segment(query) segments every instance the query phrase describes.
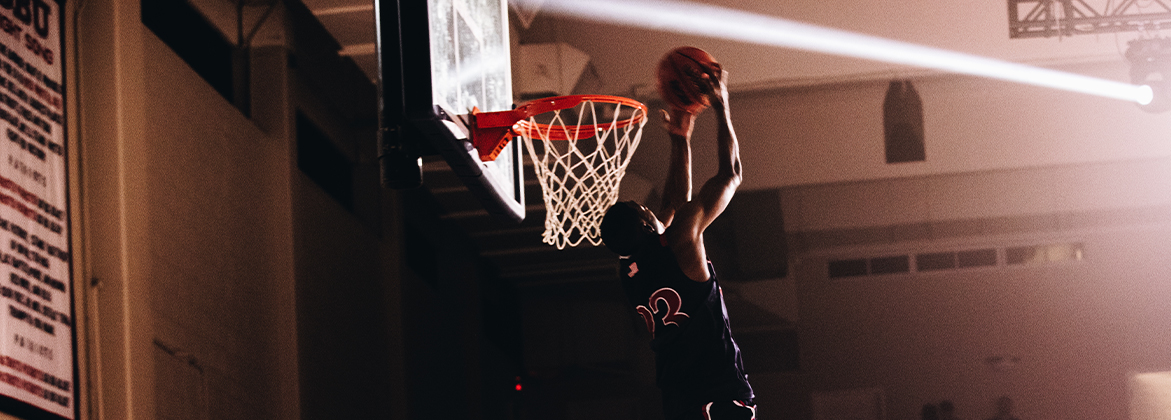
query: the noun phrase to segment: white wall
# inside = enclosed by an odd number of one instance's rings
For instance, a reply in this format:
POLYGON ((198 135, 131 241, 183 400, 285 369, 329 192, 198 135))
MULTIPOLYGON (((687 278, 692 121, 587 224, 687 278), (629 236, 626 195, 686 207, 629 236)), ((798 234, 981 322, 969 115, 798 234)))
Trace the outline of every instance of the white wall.
MULTIPOLYGON (((1150 114, 1127 102, 964 76, 938 76, 912 80, 924 103, 926 161, 890 165, 884 162, 882 105, 887 87, 887 80, 776 90, 733 92, 730 107, 741 148, 745 177, 743 188, 753 189, 1015 169, 1098 162, 1110 162, 1171 156, 1171 118, 1166 114, 1150 114)), ((666 171, 667 139, 659 123, 649 123, 644 130, 644 140, 629 170, 660 184, 666 171)), ((714 119, 710 110, 700 115, 693 143, 696 180, 701 182, 715 172, 714 119)), ((1118 62, 1062 68, 1114 79, 1125 79, 1126 65, 1118 62)))
MULTIPOLYGON (((141 25, 137 3, 89 1, 80 12, 80 56, 73 81, 80 85, 78 116, 71 125, 81 151, 79 184, 82 240, 76 244, 84 259, 75 276, 82 281, 78 321, 86 325, 82 375, 92 387, 84 388, 82 418, 295 418, 300 416, 294 297, 293 240, 288 119, 281 113, 257 112, 259 123, 248 119, 211 88, 151 32, 141 25)), ((283 54, 278 61, 258 57, 256 72, 264 75, 254 95, 257 110, 287 109, 283 54)))
MULTIPOLYGON (((201 363, 213 418, 280 418, 296 414, 297 387, 293 285, 289 143, 284 130, 266 134, 218 94, 152 33, 144 30, 146 137, 146 149, 130 158, 144 163, 145 201, 132 204, 144 208, 149 254, 138 256, 148 261, 156 340, 187 352, 201 363)), ((156 386, 167 386, 169 379, 161 376, 156 386)), ((268 77, 280 77, 281 73, 266 69, 268 77)), ((263 106, 283 106, 278 99, 263 106)), ((159 404, 158 410, 167 410, 167 404, 159 404)))
MULTIPOLYGON (((1165 262, 1171 241, 1171 158, 1152 158, 1043 166, 782 187, 783 214, 796 290, 803 386, 825 390, 877 387, 886 390, 889 418, 914 418, 922 404, 953 399, 962 418, 989 418, 995 398, 1007 394, 1017 401, 1018 417, 1033 419, 1089 418, 1124 419, 1129 415, 1127 379, 1134 372, 1167 371, 1171 338, 1167 334, 1170 265, 1165 262), (827 279, 826 260, 980 248, 1070 242, 1083 243, 1085 260, 1032 266, 1006 266, 1002 260, 997 267, 940 272, 827 279), (995 356, 1019 357, 1021 362, 1005 370, 995 370, 985 359, 995 356)), ((780 314, 792 308, 779 298, 769 309, 780 314)), ((785 389, 770 380, 762 395, 785 389)))
POLYGON ((1018 417, 1038 420, 1079 418, 1128 419, 1128 374, 1167 370, 1171 365, 1165 356, 1171 349, 1166 301, 1171 294, 1171 285, 1165 281, 1171 269, 1163 260, 1171 243, 1171 233, 1165 225, 1158 227, 1136 227, 1066 236, 1085 243, 1085 261, 930 273, 826 279, 824 258, 803 258, 797 268, 799 288, 802 367, 822 389, 877 387, 885 389, 891 418, 915 418, 921 405, 947 399, 955 401, 962 418, 990 418, 996 397, 1007 394, 1017 401, 1018 417), (999 370, 985 361, 992 356, 1018 357, 1018 364, 999 370))
MULTIPOLYGON (((916 419, 922 404, 954 400, 963 419, 990 418, 996 397, 1007 394, 1017 400, 1017 417, 1029 419, 1129 418, 1127 379, 1132 372, 1167 371, 1171 339, 1166 332, 1169 265, 1164 262, 1171 244, 1171 146, 1167 114, 1147 114, 1132 104, 966 77, 942 76, 914 80, 925 106, 927 161, 890 165, 883 162, 882 103, 886 81, 732 94, 732 111, 740 141, 745 174, 744 189, 780 189, 783 207, 783 216, 792 267, 789 278, 727 287, 780 294, 750 301, 777 314, 795 314, 800 334, 801 373, 758 375, 755 380, 762 409, 789 416, 794 393, 878 387, 887 395, 888 419, 916 419), (827 279, 826 259, 1063 242, 1084 243, 1084 261, 1031 266, 1004 266, 943 272, 827 279), (1016 366, 998 371, 985 361, 992 356, 1020 357, 1016 366)), ((667 148, 660 128, 651 125, 632 170, 661 185, 667 148)), ((702 136, 715 130, 708 114, 696 129, 695 180, 700 183, 714 172, 714 149, 702 136)), ((1127 70, 1120 62, 1066 68, 1119 79, 1127 70)))

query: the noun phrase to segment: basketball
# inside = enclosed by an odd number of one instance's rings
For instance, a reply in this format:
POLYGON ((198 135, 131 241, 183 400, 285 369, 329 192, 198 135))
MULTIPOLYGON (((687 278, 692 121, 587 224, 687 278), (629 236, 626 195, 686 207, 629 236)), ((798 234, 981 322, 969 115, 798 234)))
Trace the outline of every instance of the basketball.
POLYGON ((675 49, 666 54, 660 62, 657 71, 658 88, 662 98, 674 109, 680 109, 692 114, 696 114, 709 106, 709 101, 692 79, 693 75, 709 73, 713 69, 719 69, 719 64, 712 55, 698 48, 686 46, 675 49))

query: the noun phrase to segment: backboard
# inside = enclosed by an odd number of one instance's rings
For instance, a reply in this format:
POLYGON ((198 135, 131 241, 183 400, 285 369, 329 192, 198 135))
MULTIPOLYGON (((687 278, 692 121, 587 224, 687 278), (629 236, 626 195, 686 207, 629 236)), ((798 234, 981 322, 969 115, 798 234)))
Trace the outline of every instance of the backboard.
POLYGON ((440 154, 491 214, 499 215, 520 222, 524 217, 523 175, 520 149, 514 141, 493 161, 482 161, 470 140, 467 117, 473 108, 486 112, 510 110, 513 104, 507 0, 376 0, 382 98, 382 133, 397 130, 405 147, 423 154, 431 152, 440 154))

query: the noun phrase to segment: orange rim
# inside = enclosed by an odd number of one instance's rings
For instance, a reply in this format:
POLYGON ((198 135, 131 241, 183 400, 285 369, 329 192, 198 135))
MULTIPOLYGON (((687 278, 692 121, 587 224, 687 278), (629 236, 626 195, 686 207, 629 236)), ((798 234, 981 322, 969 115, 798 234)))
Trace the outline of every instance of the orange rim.
POLYGON ((553 97, 534 100, 520 107, 515 111, 526 116, 512 125, 512 131, 518 135, 532 138, 530 134, 534 131, 541 133, 548 133, 548 140, 566 141, 572 139, 577 140, 593 137, 598 130, 611 127, 616 128, 622 128, 634 123, 644 121, 647 117, 647 107, 639 101, 619 96, 586 94, 553 97), (613 123, 603 124, 563 125, 564 129, 554 129, 553 125, 532 122, 526 119, 543 113, 572 108, 586 101, 598 103, 610 103, 639 109, 631 118, 617 120, 613 123))

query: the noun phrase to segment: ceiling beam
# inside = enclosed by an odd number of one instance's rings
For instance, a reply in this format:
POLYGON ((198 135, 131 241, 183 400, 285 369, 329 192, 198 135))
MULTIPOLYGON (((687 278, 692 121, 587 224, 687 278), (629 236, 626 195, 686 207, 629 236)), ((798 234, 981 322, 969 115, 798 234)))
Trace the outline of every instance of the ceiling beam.
POLYGON ((1083 34, 1122 32, 1150 32, 1171 28, 1171 0, 1123 0, 1116 2, 1109 1, 1104 4, 1092 5, 1085 0, 1008 0, 1010 38, 1062 37, 1083 34))

